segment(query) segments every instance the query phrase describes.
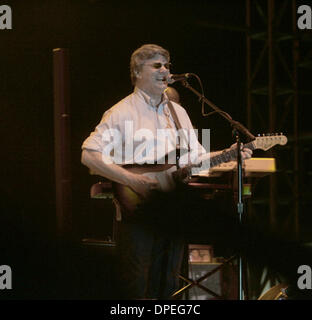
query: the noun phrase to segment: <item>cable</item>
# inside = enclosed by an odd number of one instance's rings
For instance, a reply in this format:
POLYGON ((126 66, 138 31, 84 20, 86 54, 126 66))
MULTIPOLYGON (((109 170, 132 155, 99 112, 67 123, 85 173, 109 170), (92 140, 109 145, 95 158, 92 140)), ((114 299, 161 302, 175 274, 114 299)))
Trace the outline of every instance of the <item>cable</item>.
POLYGON ((205 98, 204 91, 203 87, 202 82, 199 76, 194 73, 189 73, 189 75, 195 77, 197 80, 200 86, 201 90, 201 97, 199 98, 199 102, 201 101, 202 106, 201 109, 202 115, 205 117, 207 117, 215 113, 219 113, 224 115, 226 117, 232 120, 232 117, 226 112, 221 110, 215 111, 217 110, 207 113, 206 114, 204 109, 205 103, 205 98))

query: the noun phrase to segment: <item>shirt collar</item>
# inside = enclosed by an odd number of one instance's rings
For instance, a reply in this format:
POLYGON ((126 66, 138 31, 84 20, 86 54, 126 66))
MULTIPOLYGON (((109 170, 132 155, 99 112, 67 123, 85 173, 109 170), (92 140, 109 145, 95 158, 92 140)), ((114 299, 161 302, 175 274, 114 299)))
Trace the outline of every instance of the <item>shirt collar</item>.
POLYGON ((135 93, 142 97, 147 104, 155 108, 161 104, 166 103, 167 103, 169 99, 168 98, 167 94, 164 91, 162 95, 161 102, 160 101, 159 105, 156 105, 155 101, 145 92, 141 89, 137 87, 135 87, 134 92, 135 93))

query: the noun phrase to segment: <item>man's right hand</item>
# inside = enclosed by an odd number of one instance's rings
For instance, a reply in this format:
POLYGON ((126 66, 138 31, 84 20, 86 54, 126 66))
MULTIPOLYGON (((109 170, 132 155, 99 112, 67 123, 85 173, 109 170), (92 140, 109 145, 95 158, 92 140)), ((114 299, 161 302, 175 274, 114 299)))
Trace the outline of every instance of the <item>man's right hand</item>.
POLYGON ((129 176, 129 181, 128 186, 139 195, 143 197, 143 198, 147 198, 152 190, 158 189, 159 185, 159 184, 157 180, 149 178, 149 177, 139 174, 131 174, 130 178, 129 176))

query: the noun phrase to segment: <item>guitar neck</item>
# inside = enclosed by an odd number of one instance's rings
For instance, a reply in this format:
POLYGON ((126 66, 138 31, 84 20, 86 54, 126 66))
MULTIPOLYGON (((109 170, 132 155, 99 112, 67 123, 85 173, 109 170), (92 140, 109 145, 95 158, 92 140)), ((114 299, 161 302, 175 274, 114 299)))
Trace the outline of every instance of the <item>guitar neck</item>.
MULTIPOLYGON (((234 148, 228 151, 224 152, 223 152, 208 159, 203 161, 200 168, 192 168, 194 174, 198 173, 203 170, 207 170, 210 168, 215 167, 223 163, 228 162, 232 160, 236 157, 237 153, 237 150, 238 149, 234 148)), ((254 150, 256 148, 255 147, 252 141, 248 143, 244 144, 244 147, 254 150)))
MULTIPOLYGON (((223 163, 228 162, 232 160, 236 157, 237 153, 237 149, 235 148, 228 151, 224 152, 210 158, 210 168, 217 166, 223 163)), ((250 143, 244 144, 244 147, 249 149, 254 150, 255 148, 252 142, 248 142, 250 143)))

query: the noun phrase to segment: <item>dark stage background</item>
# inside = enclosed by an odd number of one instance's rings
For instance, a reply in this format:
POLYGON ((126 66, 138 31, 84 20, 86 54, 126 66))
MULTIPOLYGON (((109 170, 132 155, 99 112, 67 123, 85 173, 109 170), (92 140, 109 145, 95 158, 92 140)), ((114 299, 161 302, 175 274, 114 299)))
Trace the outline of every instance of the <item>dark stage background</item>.
MULTIPOLYGON (((164 1, 151 2, 147 1, 55 0, 29 1, 3 1, 11 6, 13 15, 13 30, 0 30, 0 75, 1 117, 0 135, 2 143, 1 162, 1 228, 4 237, 1 246, 6 247, 12 246, 12 265, 16 260, 22 265, 31 258, 26 254, 29 241, 35 246, 36 257, 44 257, 44 251, 49 249, 49 239, 54 239, 56 232, 56 218, 54 162, 53 70, 52 49, 57 48, 68 48, 70 60, 70 82, 71 164, 73 200, 73 230, 75 238, 90 237, 104 238, 111 233, 112 205, 108 202, 104 204, 89 198, 90 186, 100 179, 89 175, 87 168, 80 163, 81 144, 100 120, 102 113, 132 91, 129 74, 129 61, 131 53, 143 43, 156 43, 170 50, 173 67, 172 73, 194 72, 201 77, 207 98, 246 126, 246 36, 244 32, 219 27, 224 24, 243 28, 245 24, 245 0, 228 1, 224 0, 164 1), (209 24, 220 26, 212 28, 209 24)), ((201 106, 194 94, 176 83, 175 88, 180 92, 182 103, 186 108, 195 127, 211 129, 211 150, 227 147, 233 143, 231 129, 224 119, 216 115, 206 118, 201 117, 201 106)), ((301 130, 305 132, 309 129, 309 122, 302 117, 301 130)), ((10 263, 0 260, 0 264, 10 263)))

